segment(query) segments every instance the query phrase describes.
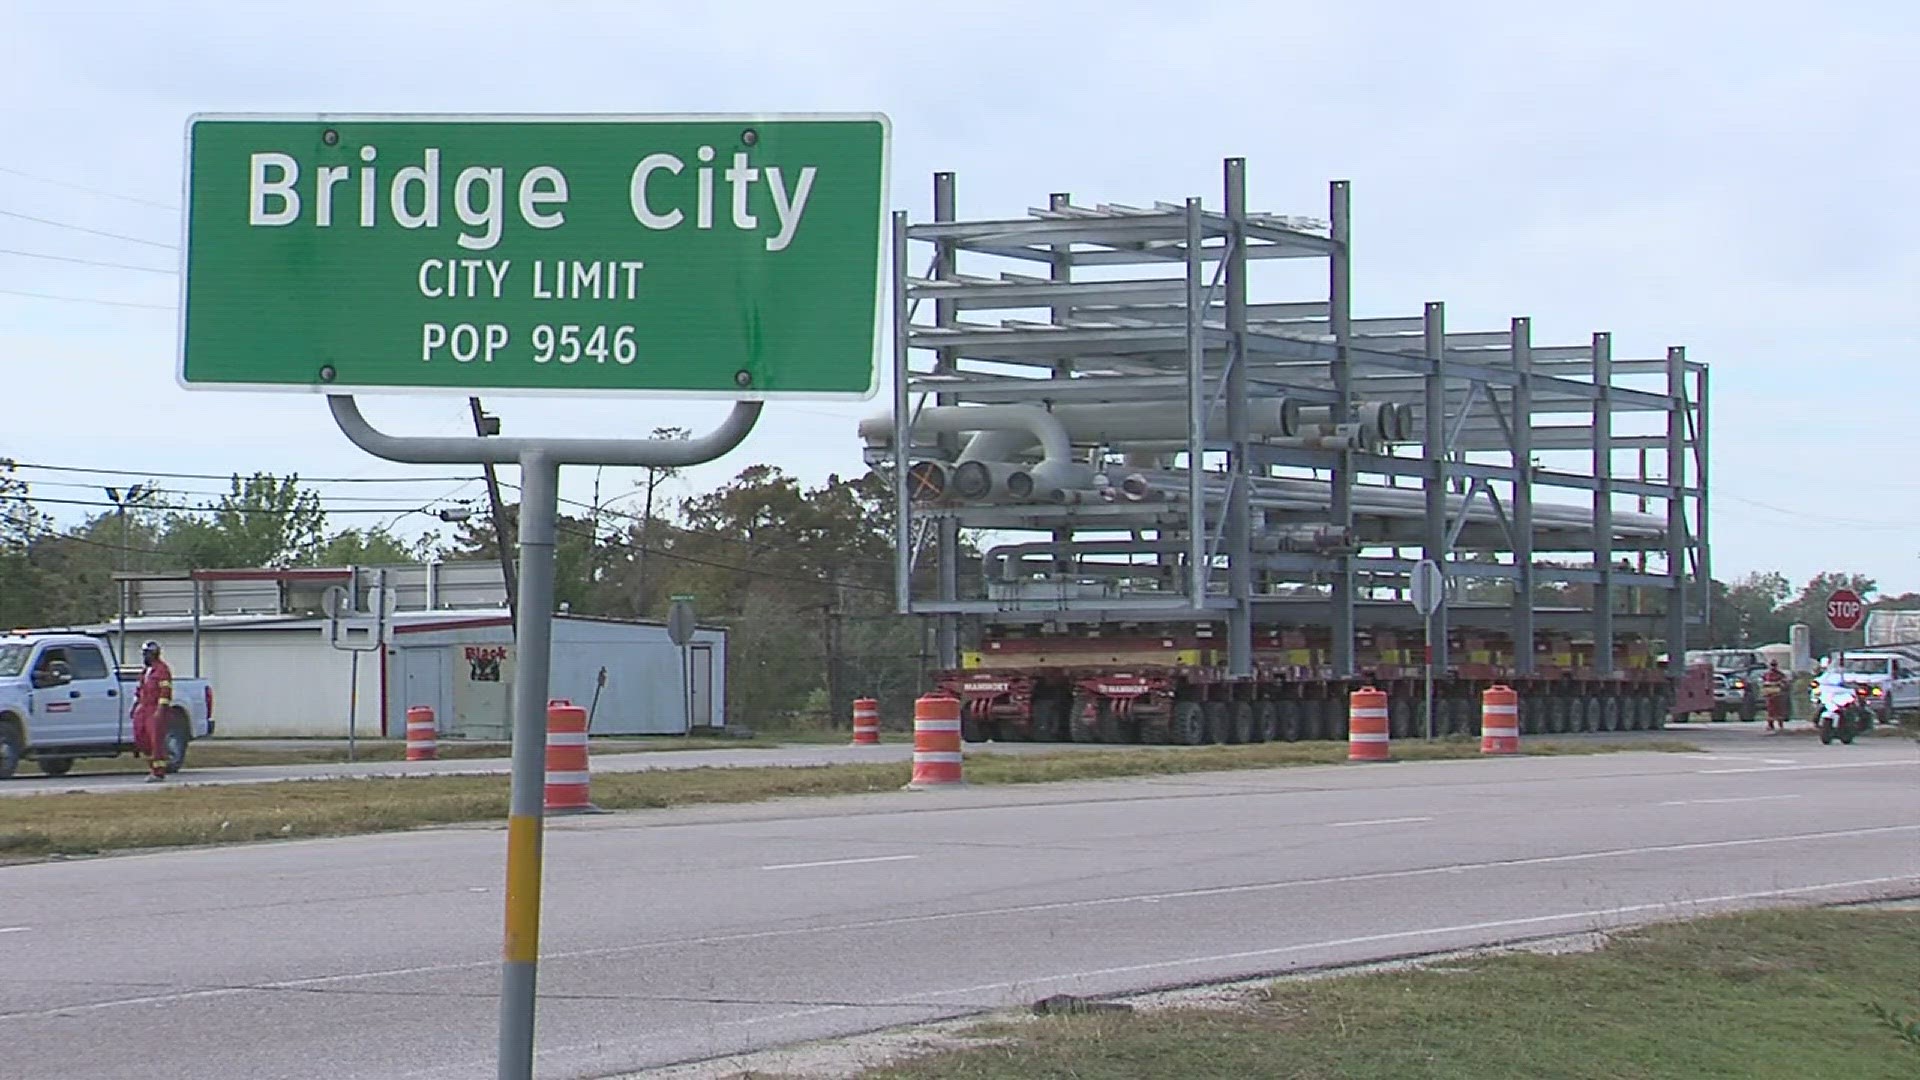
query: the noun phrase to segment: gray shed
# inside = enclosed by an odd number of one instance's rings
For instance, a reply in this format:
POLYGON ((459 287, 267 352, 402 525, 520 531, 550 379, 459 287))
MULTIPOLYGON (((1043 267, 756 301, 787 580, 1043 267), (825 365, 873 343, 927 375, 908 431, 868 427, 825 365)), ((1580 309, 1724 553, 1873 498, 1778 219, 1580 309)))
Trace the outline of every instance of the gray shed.
MULTIPOLYGON (((726 630, 701 626, 685 650, 671 643, 664 624, 559 614, 554 617, 550 695, 590 709, 592 734, 682 734, 692 727, 725 725, 726 630)), ((450 738, 503 739, 509 737, 515 660, 510 620, 503 617, 464 617, 394 626, 388 653, 387 732, 402 733, 408 707, 433 707, 440 734, 450 738)))

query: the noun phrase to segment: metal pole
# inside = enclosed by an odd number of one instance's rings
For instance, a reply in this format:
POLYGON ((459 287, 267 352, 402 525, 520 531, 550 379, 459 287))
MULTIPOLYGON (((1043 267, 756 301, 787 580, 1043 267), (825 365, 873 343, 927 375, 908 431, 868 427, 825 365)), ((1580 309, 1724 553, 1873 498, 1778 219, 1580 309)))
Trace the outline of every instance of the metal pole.
POLYGON ((1429 612, 1426 618, 1425 661, 1425 738, 1430 741, 1434 738, 1434 657, 1433 644, 1434 622, 1433 612, 1429 612))
MULTIPOLYGON (((1353 403, 1351 352, 1351 277, 1350 182, 1342 180, 1330 183, 1329 234, 1334 246, 1328 261, 1329 285, 1329 326, 1335 353, 1331 368, 1331 379, 1336 396, 1335 416, 1340 423, 1350 419, 1353 403)), ((1355 670, 1355 602, 1354 553, 1343 551, 1337 555, 1332 590, 1332 658, 1337 675, 1352 675, 1355 670)), ((1352 450, 1340 449, 1330 478, 1331 524, 1349 529, 1353 527, 1352 497, 1355 465, 1352 450)))
MULTIPOLYGON (((495 465, 490 461, 482 463, 489 501, 491 520, 502 569, 511 625, 517 629, 518 615, 516 604, 516 575, 512 553, 508 550, 504 529, 504 510, 495 465)), ((470 410, 477 435, 483 437, 489 434, 485 415, 479 397, 469 397, 470 410)), ((431 564, 427 570, 431 582, 434 570, 431 564)))
POLYGON ((350 652, 350 687, 348 724, 349 729, 348 762, 353 764, 357 759, 357 714, 358 660, 360 654, 358 650, 350 652))
POLYGON ((1205 607, 1210 571, 1206 551, 1204 451, 1206 443, 1205 342, 1204 309, 1203 212, 1200 198, 1187 198, 1185 206, 1186 250, 1187 409, 1188 417, 1187 447, 1188 455, 1187 543, 1188 575, 1187 589, 1191 607, 1197 611, 1205 607))
POLYGON ((1225 292, 1226 321, 1231 344, 1224 389, 1227 427, 1230 441, 1229 472, 1232 481, 1223 504, 1229 585, 1233 605, 1228 622, 1228 675, 1235 680, 1253 677, 1252 640, 1253 590, 1249 490, 1251 472, 1247 458, 1249 451, 1247 325, 1246 182, 1244 158, 1227 158, 1224 168, 1225 203, 1229 222, 1229 252, 1226 257, 1225 292))
POLYGON ((521 496, 519 519, 520 567, 516 643, 519 655, 514 690, 514 712, 498 1067, 499 1080, 532 1080, 537 975, 547 706, 553 602, 558 465, 550 454, 532 448, 520 456, 521 496))

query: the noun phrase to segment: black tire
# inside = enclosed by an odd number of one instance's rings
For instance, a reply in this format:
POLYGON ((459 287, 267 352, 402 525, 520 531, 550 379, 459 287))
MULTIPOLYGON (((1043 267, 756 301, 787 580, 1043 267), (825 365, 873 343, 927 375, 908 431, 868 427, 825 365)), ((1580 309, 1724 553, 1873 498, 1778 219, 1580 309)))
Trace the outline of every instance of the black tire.
POLYGON ((1069 740, 1069 710, 1073 700, 1057 694, 1046 694, 1034 698, 1031 708, 1031 717, 1028 740, 1040 742, 1063 742, 1069 740))
POLYGON ((1092 743, 1102 741, 1101 730, 1100 703, 1098 699, 1086 694, 1074 694, 1071 700, 1069 716, 1069 740, 1074 743, 1092 743))
POLYGON ((1622 720, 1622 701, 1617 695, 1609 695, 1602 702, 1602 725, 1604 730, 1608 732, 1617 732, 1625 729, 1622 720))
POLYGON ((1135 719, 1118 711, 1110 701, 1102 700, 1096 707, 1097 716, 1096 727, 1099 741, 1109 744, 1134 744, 1137 740, 1138 725, 1135 719))
POLYGON ((13 721, 0 721, 0 780, 11 779, 15 774, 24 752, 24 741, 18 726, 13 721))
POLYGON ((1581 732, 1598 732, 1601 728, 1603 717, 1603 708, 1599 696, 1588 695, 1583 701, 1583 717, 1581 727, 1581 732))
POLYGON ((1417 710, 1412 699, 1404 694, 1392 696, 1389 700, 1389 733, 1391 739, 1404 739, 1418 737, 1414 729, 1417 710))
POLYGON ((1206 721, 1205 742, 1212 744, 1225 744, 1230 741, 1232 732, 1232 719, 1229 704, 1224 701, 1215 700, 1206 702, 1203 709, 1206 721))
POLYGON ((982 720, 976 716, 970 708, 963 708, 961 723, 961 733, 963 742, 972 743, 982 743, 987 741, 990 733, 990 723, 982 720))
POLYGON ((1302 701, 1284 698, 1273 704, 1279 717, 1280 737, 1285 742, 1298 742, 1302 737, 1302 724, 1303 716, 1302 701))
POLYGON ((1206 723, 1202 706, 1198 701, 1182 700, 1174 703, 1170 725, 1170 740, 1176 745, 1201 745, 1205 740, 1206 723))
POLYGON ((1236 744, 1248 744, 1257 741, 1258 728, 1253 703, 1243 700, 1232 702, 1230 708, 1231 719, 1230 740, 1236 744))
POLYGON ((170 774, 177 773, 184 767, 188 746, 191 740, 187 725, 184 720, 174 719, 168 725, 164 741, 166 772, 170 774))
POLYGON ((1281 736, 1281 726, 1278 706, 1276 702, 1264 699, 1256 704, 1255 709, 1257 735, 1255 741, 1264 742, 1280 741, 1281 736))
POLYGON ((1478 718, 1473 699, 1469 695, 1453 698, 1451 705, 1449 724, 1449 735, 1477 735, 1478 718))
POLYGON ((1710 712, 1710 720, 1714 723, 1721 723, 1726 722, 1727 712, 1724 707, 1716 705, 1710 712))
POLYGON ((1751 722, 1758 718, 1759 710, 1758 703, 1754 699, 1750 698, 1744 701, 1738 712, 1739 718, 1742 722, 1751 722))
POLYGON ((36 763, 43 774, 52 777, 57 777, 67 774, 71 769, 74 763, 74 759, 69 757, 37 757, 36 763))
POLYGON ((1819 726, 1819 738, 1822 745, 1830 745, 1834 739, 1834 735, 1833 724, 1826 722, 1821 722, 1819 726))

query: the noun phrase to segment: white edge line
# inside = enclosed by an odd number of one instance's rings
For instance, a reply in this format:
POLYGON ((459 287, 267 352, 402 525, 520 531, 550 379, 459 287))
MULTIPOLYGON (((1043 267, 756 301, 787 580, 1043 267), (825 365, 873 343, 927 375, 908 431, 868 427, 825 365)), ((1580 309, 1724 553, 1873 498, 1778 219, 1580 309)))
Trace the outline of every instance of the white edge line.
POLYGON ((918 859, 916 854, 881 856, 766 865, 759 868, 763 871, 771 871, 892 862, 918 859))
POLYGON ((31 927, 23 926, 12 926, 8 927, 0 927, 0 934, 11 933, 15 933, 28 931, 31 927))
POLYGON ((1804 765, 1773 766, 1769 765, 1731 768, 1696 770, 1697 775, 1717 775, 1841 769, 1902 766, 1911 767, 1917 763, 1912 760, 1886 760, 1881 761, 1847 762, 1804 765))
POLYGON ((1658 806, 1679 806, 1747 803, 1765 801, 1791 800, 1800 798, 1800 794, 1776 794, 1776 795, 1678 800, 1660 802, 1658 806))
POLYGON ((1406 817, 1336 822, 1328 823, 1328 827, 1350 827, 1427 822, 1434 820, 1431 816, 1406 817))

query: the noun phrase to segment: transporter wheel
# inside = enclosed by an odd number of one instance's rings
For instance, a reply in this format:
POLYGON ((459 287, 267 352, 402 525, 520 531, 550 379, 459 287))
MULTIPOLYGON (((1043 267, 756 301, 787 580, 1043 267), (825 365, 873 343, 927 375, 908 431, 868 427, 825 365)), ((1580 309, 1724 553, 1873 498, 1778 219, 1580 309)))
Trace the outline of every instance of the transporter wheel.
POLYGON ((1069 738, 1069 711, 1073 698, 1066 695, 1050 693, 1035 696, 1031 708, 1031 722, 1028 737, 1029 741, 1048 742, 1063 742, 1069 738))
POLYGON ((1201 703, 1193 700, 1179 700, 1173 707, 1170 725, 1170 741, 1176 745, 1201 745, 1205 740, 1206 721, 1201 703))
POLYGON ((1072 699, 1069 716, 1068 734, 1072 743, 1092 743, 1101 741, 1100 724, 1100 702, 1092 695, 1077 692, 1072 699))
POLYGON ((1211 744, 1226 744, 1231 740, 1232 728, 1232 718, 1229 703, 1219 700, 1210 700, 1204 704, 1205 726, 1205 742, 1211 744))
POLYGON ((1110 744, 1131 744, 1137 741, 1138 722, 1130 715, 1124 715, 1114 708, 1111 702, 1102 701, 1097 704, 1097 731, 1099 741, 1110 744))
POLYGON ((1302 701, 1294 698, 1282 698, 1273 704, 1279 718, 1281 740, 1288 742, 1297 742, 1302 738, 1303 716, 1302 701))
POLYGON ((1590 695, 1585 698, 1584 708, 1585 717, 1583 731, 1588 732, 1598 732, 1603 730, 1604 716, 1604 707, 1602 698, 1596 695, 1590 695))
POLYGON ((1231 722, 1230 741, 1236 744, 1248 744, 1257 741, 1258 731, 1253 703, 1243 700, 1231 702, 1230 709, 1231 722))
POLYGON ((1411 698, 1404 694, 1392 696, 1389 700, 1389 732, 1392 739, 1403 739, 1417 737, 1418 733, 1414 730, 1415 707, 1411 698))
POLYGON ((1262 700, 1255 705, 1256 726, 1257 732, 1256 741, 1263 742, 1279 741, 1281 737, 1281 728, 1278 704, 1271 700, 1262 700))
POLYGON ((1574 729, 1575 721, 1576 698, 1568 694, 1555 694, 1552 699, 1553 719, 1553 733, 1558 734, 1570 733, 1574 729))
POLYGON ((1473 695, 1457 696, 1453 701, 1452 715, 1449 727, 1451 735, 1477 735, 1479 724, 1478 710, 1473 695))
POLYGON ((1618 696, 1610 695, 1604 699, 1602 707, 1602 719, 1603 729, 1608 732, 1617 732, 1623 730, 1621 712, 1621 702, 1618 696))
POLYGON ((1538 698, 1532 695, 1520 695, 1517 706, 1523 737, 1541 734, 1542 715, 1541 704, 1538 698))
POLYGON ((963 742, 974 743, 986 742, 992 732, 991 721, 983 721, 974 715, 971 709, 963 709, 961 724, 961 733, 963 742))

